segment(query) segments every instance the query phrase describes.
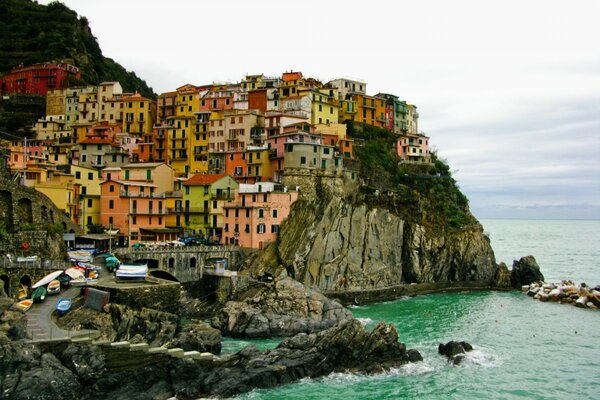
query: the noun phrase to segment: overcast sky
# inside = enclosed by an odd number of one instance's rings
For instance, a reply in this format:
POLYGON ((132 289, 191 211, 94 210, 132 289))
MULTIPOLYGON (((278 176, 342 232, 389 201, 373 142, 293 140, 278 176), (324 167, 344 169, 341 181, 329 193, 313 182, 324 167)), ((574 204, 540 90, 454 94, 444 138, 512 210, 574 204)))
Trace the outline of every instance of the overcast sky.
POLYGON ((426 132, 442 157, 448 160, 462 189, 469 198, 473 212, 480 218, 600 218, 600 1, 509 1, 439 1, 319 0, 229 1, 139 0, 118 1, 63 0, 65 4, 87 18, 105 56, 111 57, 146 80, 158 94, 188 83, 203 84, 215 81, 238 81, 247 73, 275 76, 292 69, 325 81, 345 75, 366 80, 368 93, 391 92, 420 107, 420 129, 426 132))

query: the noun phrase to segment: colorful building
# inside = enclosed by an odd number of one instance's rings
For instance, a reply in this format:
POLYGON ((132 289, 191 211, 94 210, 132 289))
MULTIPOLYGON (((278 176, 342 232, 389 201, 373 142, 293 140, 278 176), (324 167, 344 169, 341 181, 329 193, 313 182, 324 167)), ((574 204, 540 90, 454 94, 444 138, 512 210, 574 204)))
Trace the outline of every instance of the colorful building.
POLYGON ((27 66, 19 65, 0 78, 0 94, 22 93, 27 94, 45 95, 50 90, 68 88, 73 81, 81 79, 81 75, 79 70, 76 66, 66 63, 39 63, 27 66))
POLYGON ((221 237, 223 224, 222 217, 222 207, 225 202, 233 200, 235 192, 238 188, 238 184, 231 176, 224 174, 195 174, 190 178, 183 182, 183 202, 184 224, 186 233, 203 236, 215 240, 221 237))
POLYGON ((299 193, 285 191, 282 187, 271 182, 264 182, 252 184, 241 184, 233 202, 225 203, 223 211, 223 244, 237 245, 242 247, 258 249, 264 248, 267 244, 276 240, 281 224, 288 216, 292 205, 297 199, 299 193))

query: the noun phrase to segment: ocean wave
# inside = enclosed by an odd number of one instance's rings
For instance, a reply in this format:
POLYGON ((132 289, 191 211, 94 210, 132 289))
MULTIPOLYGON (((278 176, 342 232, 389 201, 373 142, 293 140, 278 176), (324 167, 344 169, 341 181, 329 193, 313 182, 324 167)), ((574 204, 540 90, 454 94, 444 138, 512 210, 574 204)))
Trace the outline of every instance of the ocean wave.
POLYGON ((464 358, 463 365, 473 365, 482 367, 487 368, 492 367, 496 367, 501 364, 501 358, 490 349, 486 348, 478 347, 471 351, 466 353, 464 358))
POLYGON ((372 323, 376 320, 369 318, 357 318, 357 319, 363 326, 367 326, 367 325, 372 323))

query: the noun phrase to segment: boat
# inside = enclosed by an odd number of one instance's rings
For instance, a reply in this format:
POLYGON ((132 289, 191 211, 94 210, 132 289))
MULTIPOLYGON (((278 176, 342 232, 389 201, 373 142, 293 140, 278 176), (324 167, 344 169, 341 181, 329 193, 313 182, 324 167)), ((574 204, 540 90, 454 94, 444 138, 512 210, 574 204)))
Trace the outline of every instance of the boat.
POLYGON ((47 287, 47 293, 50 294, 56 294, 60 292, 60 281, 56 280, 54 280, 50 282, 47 287))
POLYGON ((70 309, 72 304, 72 300, 69 298, 59 298, 56 308, 57 313, 62 316, 63 315, 67 313, 70 309))
POLYGON ((128 264, 121 264, 115 273, 116 277, 122 279, 145 279, 147 274, 148 269, 147 264, 142 265, 128 264))
POLYGON ((42 286, 37 288, 33 291, 31 298, 34 302, 40 302, 44 301, 47 294, 47 291, 45 287, 42 286))
POLYGON ((28 289, 26 285, 20 284, 17 297, 18 300, 23 300, 27 298, 28 296, 28 289))
POLYGON ((87 286, 92 286, 98 283, 98 279, 94 278, 86 278, 82 277, 71 281, 71 285, 76 287, 87 286))
POLYGON ((68 255, 70 260, 78 262, 92 262, 93 260, 95 249, 94 251, 90 250, 77 250, 73 251, 68 251, 68 255))
POLYGON ((23 312, 24 313, 28 311, 31 307, 33 304, 33 300, 29 299, 25 299, 17 302, 12 305, 12 308, 23 312))
POLYGON ((40 280, 33 285, 32 284, 32 289, 34 289, 41 286, 45 286, 52 281, 58 278, 58 276, 62 274, 63 272, 62 270, 58 270, 51 273, 45 276, 40 280))

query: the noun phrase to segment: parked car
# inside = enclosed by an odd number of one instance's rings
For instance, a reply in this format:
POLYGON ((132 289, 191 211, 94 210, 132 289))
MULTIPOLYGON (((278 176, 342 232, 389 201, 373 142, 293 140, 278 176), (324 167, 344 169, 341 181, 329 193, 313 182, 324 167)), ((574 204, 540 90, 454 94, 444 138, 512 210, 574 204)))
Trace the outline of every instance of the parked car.
POLYGON ((190 236, 188 237, 180 237, 178 240, 183 243, 187 246, 194 246, 207 244, 207 240, 201 237, 190 236))

